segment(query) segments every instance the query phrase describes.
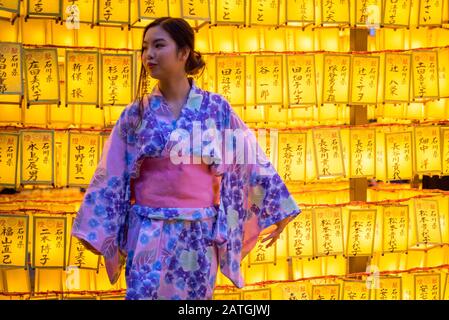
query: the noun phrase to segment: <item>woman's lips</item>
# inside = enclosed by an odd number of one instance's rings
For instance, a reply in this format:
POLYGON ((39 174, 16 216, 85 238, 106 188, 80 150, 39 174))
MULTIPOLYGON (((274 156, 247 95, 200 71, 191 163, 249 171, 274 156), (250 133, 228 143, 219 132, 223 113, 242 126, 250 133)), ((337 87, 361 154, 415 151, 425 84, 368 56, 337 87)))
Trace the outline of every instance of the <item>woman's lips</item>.
POLYGON ((157 65, 155 64, 148 64, 148 65, 149 68, 153 68, 157 65))

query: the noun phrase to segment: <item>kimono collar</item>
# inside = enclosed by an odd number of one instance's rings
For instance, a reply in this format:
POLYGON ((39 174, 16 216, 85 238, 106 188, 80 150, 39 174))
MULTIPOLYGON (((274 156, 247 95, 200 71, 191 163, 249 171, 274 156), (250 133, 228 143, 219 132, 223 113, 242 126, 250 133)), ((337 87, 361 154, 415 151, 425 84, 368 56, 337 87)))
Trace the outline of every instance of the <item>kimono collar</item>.
MULTIPOLYGON (((201 93, 201 89, 197 87, 195 82, 193 78, 188 79, 191 85, 191 88, 189 92, 186 104, 186 107, 191 109, 195 111, 198 111, 200 107, 202 102, 203 96, 201 93)), ((150 102, 152 98, 156 98, 157 101, 160 102, 165 98, 162 94, 157 83, 153 88, 151 93, 148 98, 149 98, 150 102)), ((152 108, 156 108, 159 106, 157 105, 151 104, 152 108)))

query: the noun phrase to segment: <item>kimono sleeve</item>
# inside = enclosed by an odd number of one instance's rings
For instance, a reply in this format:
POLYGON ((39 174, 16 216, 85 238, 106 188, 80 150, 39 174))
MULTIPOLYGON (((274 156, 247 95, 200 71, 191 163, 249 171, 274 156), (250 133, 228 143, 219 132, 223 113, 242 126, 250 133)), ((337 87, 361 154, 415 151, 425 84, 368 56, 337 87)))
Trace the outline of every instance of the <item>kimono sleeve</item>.
POLYGON ((106 142, 99 162, 85 194, 82 202, 75 218, 71 234, 85 244, 87 248, 96 253, 104 256, 105 264, 110 282, 113 284, 118 280, 126 255, 120 250, 123 245, 126 218, 130 205, 130 182, 127 163, 128 163, 127 137, 125 125, 126 119, 126 108, 120 116, 112 130, 106 142))
POLYGON ((234 138, 224 142, 224 149, 223 154, 225 162, 221 183, 220 196, 220 203, 217 220, 216 235, 219 252, 220 270, 226 276, 239 288, 244 286, 240 268, 241 262, 256 244, 261 231, 269 226, 289 217, 296 217, 301 211, 281 178, 258 143, 254 134, 225 101, 226 108, 229 115, 228 124, 234 138), (233 158, 233 163, 229 165, 229 158, 233 158), (230 152, 235 155, 229 156, 230 152))

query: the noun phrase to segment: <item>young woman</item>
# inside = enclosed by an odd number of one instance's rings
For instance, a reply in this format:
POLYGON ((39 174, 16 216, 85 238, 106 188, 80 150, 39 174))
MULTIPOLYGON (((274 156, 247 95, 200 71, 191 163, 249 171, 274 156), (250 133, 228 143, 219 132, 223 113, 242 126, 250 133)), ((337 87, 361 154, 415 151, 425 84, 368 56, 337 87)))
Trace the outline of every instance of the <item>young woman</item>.
POLYGON ((87 190, 73 226, 72 235, 80 239, 88 249, 103 256, 111 283, 115 284, 126 261, 127 299, 212 299, 218 267, 239 288, 244 286, 240 268, 241 261, 255 245, 262 230, 273 225, 277 227, 263 241, 271 240, 268 246, 272 245, 290 220, 301 212, 282 180, 257 143, 255 136, 233 110, 229 103, 221 95, 200 89, 191 77, 201 71, 205 64, 200 54, 194 50, 194 32, 188 23, 180 18, 162 17, 145 27, 142 48, 142 68, 136 100, 125 108, 115 125, 105 145, 100 162, 87 190), (145 85, 148 74, 159 81, 150 94, 145 94, 145 85))

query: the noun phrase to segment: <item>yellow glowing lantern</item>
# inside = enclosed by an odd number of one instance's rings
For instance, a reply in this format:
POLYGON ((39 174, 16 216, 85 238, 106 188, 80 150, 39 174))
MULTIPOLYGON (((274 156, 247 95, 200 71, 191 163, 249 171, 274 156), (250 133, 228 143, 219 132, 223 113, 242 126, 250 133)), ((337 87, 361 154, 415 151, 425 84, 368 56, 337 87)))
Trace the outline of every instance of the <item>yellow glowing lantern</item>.
POLYGON ((102 54, 101 58, 102 60, 102 105, 119 106, 125 106, 129 104, 132 99, 133 93, 132 87, 133 81, 133 63, 132 55, 124 54, 102 54))
POLYGON ((299 282, 297 283, 290 283, 281 285, 282 295, 281 299, 286 300, 310 300, 311 296, 310 290, 310 286, 309 282, 299 282))
POLYGON ((275 263, 276 261, 276 249, 277 245, 272 245, 271 247, 267 248, 266 247, 268 243, 269 242, 262 243, 262 239, 266 236, 262 237, 259 237, 258 241, 255 247, 249 254, 248 265, 266 264, 275 263))
POLYGON ((340 300, 340 285, 338 284, 325 284, 321 285, 312 285, 312 300, 340 300))
POLYGON ((207 21, 210 21, 210 1, 196 0, 181 0, 181 17, 187 19, 207 21))
POLYGON ((287 0, 285 6, 285 13, 286 23, 294 23, 295 26, 297 23, 306 24, 311 24, 315 23, 315 0, 305 0, 301 1, 291 0, 287 0))
POLYGON ((343 240, 343 224, 341 208, 337 207, 323 208, 318 207, 314 209, 314 221, 313 225, 315 232, 315 254, 318 256, 328 256, 340 254, 344 253, 343 240))
POLYGON ((283 105, 283 56, 256 56, 254 61, 255 67, 255 85, 254 90, 256 105, 283 105))
POLYGON ((116 24, 120 25, 124 24, 129 25, 130 23, 130 1, 112 0, 103 0, 98 2, 97 9, 97 18, 96 20, 98 24, 106 24, 104 25, 112 24, 112 25, 116 24))
POLYGON ((437 200, 429 199, 415 199, 415 219, 416 241, 416 246, 424 245, 426 247, 441 244, 442 240, 442 235, 441 231, 439 207, 437 200))
POLYGON ((293 257, 311 257, 314 255, 313 248, 313 215, 311 209, 303 209, 300 215, 299 215, 288 225, 287 229, 288 235, 288 256, 293 257))
POLYGON ((382 244, 382 252, 402 252, 407 251, 408 247, 408 240, 409 218, 409 207, 406 205, 398 205, 396 206, 387 206, 383 207, 383 221, 382 244))
POLYGON ((421 51, 413 51, 412 55, 413 81, 413 90, 415 99, 430 98, 439 98, 439 83, 437 51, 427 51, 423 50, 421 51))
POLYGON ((271 300, 271 289, 267 288, 269 289, 248 290, 243 290, 242 293, 242 300, 271 300))
POLYGON ((0 215, 0 239, 2 244, 2 248, 0 256, 0 267, 22 267, 27 268, 28 238, 28 216, 12 215, 0 215))
POLYGON ((81 23, 94 23, 94 12, 95 0, 80 0, 75 2, 70 0, 63 0, 62 15, 66 26, 70 29, 77 29, 81 23))
POLYGON ((33 217, 34 224, 33 225, 33 244, 32 267, 36 268, 65 267, 66 255, 66 217, 45 217, 41 216, 39 217, 33 217))
POLYGON ((216 84, 217 92, 223 96, 232 106, 244 106, 246 101, 246 64, 245 57, 228 57, 216 56, 216 84))
POLYGON ((407 54, 402 54, 386 53, 385 56, 384 92, 384 101, 388 103, 391 102, 395 103, 398 102, 410 102, 411 73, 411 55, 407 54))
POLYGON ((155 0, 151 1, 143 0, 131 1, 131 22, 133 26, 144 26, 150 23, 154 19, 161 17, 169 16, 169 2, 164 0, 155 0))
POLYGON ((422 274, 418 275, 418 274, 414 275, 414 300, 440 300, 440 293, 441 277, 440 273, 434 273, 432 274, 422 274))
POLYGON ((18 155, 19 147, 19 135, 12 133, 0 133, 0 186, 11 187, 15 187, 17 184, 18 155))
POLYGON ((70 239, 69 251, 68 266, 71 267, 75 267, 81 269, 91 269, 98 270, 100 261, 100 256, 97 255, 86 249, 82 242, 78 239, 72 236, 70 239))
POLYGON ((98 105, 98 90, 99 86, 98 79, 98 70, 99 66, 98 59, 98 52, 66 51, 66 104, 85 104, 98 105))
POLYGON ((384 8, 382 16, 382 24, 388 26, 410 27, 411 1, 407 0, 403 0, 399 1, 395 0, 386 0, 384 3, 384 8))
POLYGON ((444 1, 429 1, 419 0, 419 19, 418 26, 441 26, 442 22, 443 9, 444 1))
POLYGON ((377 104, 379 71, 380 57, 378 56, 353 56, 352 59, 351 78, 350 95, 350 104, 377 104))
POLYGON ((438 51, 438 59, 439 81, 439 93, 440 97, 449 97, 449 48, 440 48, 438 51))
POLYGON ((351 55, 324 55, 323 78, 322 99, 322 103, 349 103, 349 87, 350 67, 351 55))
POLYGON ((385 277, 380 277, 378 281, 378 286, 374 287, 375 293, 375 300, 402 300, 402 277, 387 276, 385 277))
POLYGON ((343 300, 369 300, 370 298, 370 291, 368 290, 366 281, 357 281, 345 280, 347 281, 343 281, 343 300))
POLYGON ((27 0, 27 14, 28 16, 51 17, 59 17, 61 14, 60 1, 52 1, 32 0, 27 0))
POLYGON ((294 181, 305 181, 306 177, 306 161, 307 139, 306 133, 285 133, 281 132, 278 137, 278 148, 277 152, 278 156, 278 172, 282 179, 287 182, 294 181))
POLYGON ((349 212, 349 225, 347 239, 347 245, 346 252, 347 256, 372 255, 373 251, 376 220, 377 210, 363 210, 351 209, 349 212))
POLYGON ((22 162, 21 165, 21 184, 53 184, 54 180, 54 131, 39 131, 25 130, 21 132, 21 152, 20 157, 22 162))
POLYGON ((314 105, 317 103, 317 98, 315 72, 315 62, 314 55, 287 55, 288 95, 288 102, 289 106, 314 105))
POLYGON ((0 69, 2 72, 0 87, 0 95, 3 95, 1 101, 10 102, 19 102, 19 95, 23 95, 22 68, 22 46, 18 43, 8 43, 2 42, 0 45, 0 69))
POLYGON ((412 142, 412 132, 395 132, 393 133, 385 133, 385 144, 386 166, 386 170, 387 180, 397 180, 410 179, 413 175, 413 165, 412 142))
POLYGON ((443 140, 442 147, 442 169, 443 175, 445 175, 449 174, 449 128, 447 127, 443 127, 445 128, 441 128, 441 136, 443 140))
POLYGON ((321 0, 320 9, 321 7, 321 24, 350 24, 350 0, 333 1, 329 1, 321 0))
POLYGON ((350 132, 350 143, 349 157, 350 177, 371 177, 375 176, 376 170, 375 171, 376 149, 376 139, 375 130, 371 129, 352 129, 350 132))
POLYGON ((89 183, 96 169, 99 157, 98 156, 99 135, 85 134, 69 133, 68 162, 68 186, 87 186, 89 183))
POLYGON ((241 294, 240 292, 236 292, 234 293, 214 293, 213 298, 213 300, 241 300, 241 294))
POLYGON ((244 1, 235 1, 231 3, 227 0, 217 0, 215 4, 215 20, 217 24, 225 24, 229 23, 236 24, 246 24, 245 3, 244 1))
POLYGON ((440 148, 441 144, 440 137, 440 128, 436 126, 419 126, 415 128, 415 148, 416 172, 425 174, 433 172, 437 173, 437 174, 441 172, 441 152, 440 148))
POLYGON ((279 20, 280 0, 271 0, 267 1, 263 0, 252 0, 249 5, 250 15, 250 25, 278 26, 280 21, 279 20))
POLYGON ((317 173, 318 178, 344 176, 345 174, 343 159, 341 138, 339 129, 313 129, 313 141, 317 173))
POLYGON ((381 22, 382 2, 381 0, 368 0, 370 1, 362 0, 355 0, 356 21, 356 25, 365 26, 380 25, 381 22))
MULTIPOLYGON (((14 13, 19 14, 20 6, 20 0, 4 0, 0 5, 0 11, 10 12, 14 13)), ((3 15, 3 13, 0 14, 3 15)))

